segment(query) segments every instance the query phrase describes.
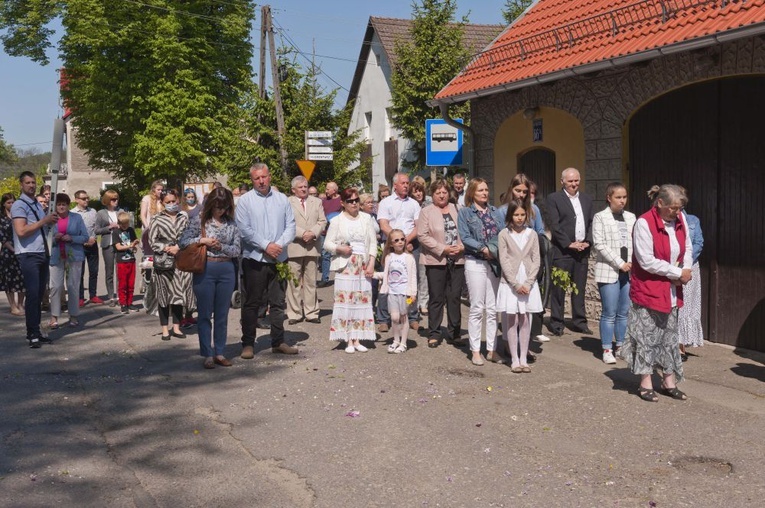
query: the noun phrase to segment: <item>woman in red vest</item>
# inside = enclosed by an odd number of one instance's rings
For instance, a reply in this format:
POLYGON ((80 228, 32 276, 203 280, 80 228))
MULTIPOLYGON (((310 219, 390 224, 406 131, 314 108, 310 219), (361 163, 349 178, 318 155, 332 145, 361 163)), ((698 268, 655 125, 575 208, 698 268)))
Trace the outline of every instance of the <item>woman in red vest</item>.
POLYGON ((683 304, 681 287, 691 279, 692 247, 688 227, 680 212, 683 207, 684 192, 679 186, 667 184, 660 187, 654 186, 647 194, 655 206, 638 218, 633 231, 633 257, 630 292, 632 307, 629 313, 625 344, 620 355, 627 361, 633 373, 641 376, 639 395, 644 400, 654 402, 658 401, 652 382, 651 376, 655 367, 661 367, 663 379, 659 392, 678 400, 687 400, 686 395, 677 388, 676 383, 683 380, 682 360, 679 352, 678 325, 678 310, 683 304))

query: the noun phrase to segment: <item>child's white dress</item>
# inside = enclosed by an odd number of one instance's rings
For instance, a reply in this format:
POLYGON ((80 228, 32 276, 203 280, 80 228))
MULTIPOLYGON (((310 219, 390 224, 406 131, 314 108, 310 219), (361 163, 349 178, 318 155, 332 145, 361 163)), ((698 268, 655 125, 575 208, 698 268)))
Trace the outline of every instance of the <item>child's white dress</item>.
MULTIPOLYGON (((518 295, 511 286, 505 282, 504 277, 501 277, 497 297, 497 311, 512 314, 536 313, 543 312, 543 308, 540 290, 536 281, 534 283, 528 295, 518 295)), ((524 248, 531 235, 535 235, 538 233, 527 227, 523 232, 517 233, 511 230, 510 235, 520 249, 524 248)), ((516 279, 520 284, 527 279, 524 264, 520 263, 516 279)))

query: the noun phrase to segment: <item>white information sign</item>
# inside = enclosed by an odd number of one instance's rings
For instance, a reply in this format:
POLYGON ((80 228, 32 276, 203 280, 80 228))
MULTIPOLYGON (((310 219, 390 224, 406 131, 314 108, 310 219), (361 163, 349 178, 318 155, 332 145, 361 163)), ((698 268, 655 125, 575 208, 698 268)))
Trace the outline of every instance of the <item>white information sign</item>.
POLYGON ((313 161, 329 161, 333 160, 333 151, 332 147, 333 141, 333 136, 331 131, 305 131, 305 159, 313 161))

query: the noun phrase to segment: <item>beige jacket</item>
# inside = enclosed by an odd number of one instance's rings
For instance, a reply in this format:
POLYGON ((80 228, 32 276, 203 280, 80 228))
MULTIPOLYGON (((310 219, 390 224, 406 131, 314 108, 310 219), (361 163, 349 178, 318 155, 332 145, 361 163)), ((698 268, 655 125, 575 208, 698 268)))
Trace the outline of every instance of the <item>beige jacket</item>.
POLYGON ((299 198, 293 195, 288 198, 295 219, 296 229, 295 239, 287 245, 287 250, 288 258, 309 257, 318 257, 320 253, 317 240, 323 231, 327 223, 322 204, 320 199, 309 195, 306 199, 306 209, 304 211, 299 198), (302 240, 302 236, 307 231, 312 231, 317 238, 310 242, 306 242, 302 240))
MULTIPOLYGON (((420 264, 428 266, 441 265, 446 265, 447 257, 442 254, 447 245, 445 243, 445 235, 444 222, 441 209, 434 205, 429 205, 421 209, 420 215, 416 222, 417 236, 421 247, 420 260, 420 264)), ((457 208, 452 204, 449 204, 448 210, 456 227, 458 218, 457 208)), ((457 244, 463 248, 463 253, 454 258, 455 264, 464 264, 464 248, 461 240, 458 235, 457 244)))
POLYGON ((539 241, 537 233, 530 229, 525 230, 529 233, 529 239, 522 250, 518 246, 516 242, 511 238, 511 233, 509 229, 505 228, 499 233, 498 244, 499 259, 502 270, 502 277, 506 283, 516 290, 524 285, 530 287, 535 283, 540 266, 539 241), (519 269, 521 262, 523 262, 526 274, 526 281, 522 284, 516 282, 519 269))

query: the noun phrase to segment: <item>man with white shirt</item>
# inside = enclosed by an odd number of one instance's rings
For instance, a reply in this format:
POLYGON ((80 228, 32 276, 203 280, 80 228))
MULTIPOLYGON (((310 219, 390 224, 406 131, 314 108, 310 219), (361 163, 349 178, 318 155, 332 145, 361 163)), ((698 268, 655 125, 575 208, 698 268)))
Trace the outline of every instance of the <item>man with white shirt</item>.
MULTIPOLYGON (((567 167, 562 173, 561 180, 562 190, 548 195, 547 206, 550 222, 549 226, 552 234, 553 267, 566 271, 578 290, 577 294, 572 293, 571 299, 572 307, 572 330, 579 333, 592 334, 588 326, 584 301, 588 270, 588 260, 592 244, 593 201, 591 196, 579 192, 580 180, 579 170, 567 167)), ((551 289, 551 318, 548 328, 553 335, 562 336, 564 328, 564 315, 565 292, 554 284, 551 289)))
MULTIPOLYGON (((387 237, 393 229, 400 229, 404 234, 407 241, 407 251, 413 254, 417 261, 419 256, 419 245, 415 221, 418 219, 421 207, 417 201, 409 197, 409 177, 407 173, 398 172, 392 177, 394 192, 379 203, 377 217, 382 234, 387 237)), ((381 294, 378 298, 378 320, 381 332, 387 331, 389 326, 390 318, 387 307, 387 295, 381 294)), ((416 332, 419 328, 419 314, 417 305, 411 305, 409 312, 410 327, 416 332)))

